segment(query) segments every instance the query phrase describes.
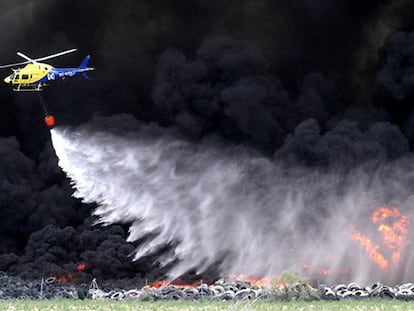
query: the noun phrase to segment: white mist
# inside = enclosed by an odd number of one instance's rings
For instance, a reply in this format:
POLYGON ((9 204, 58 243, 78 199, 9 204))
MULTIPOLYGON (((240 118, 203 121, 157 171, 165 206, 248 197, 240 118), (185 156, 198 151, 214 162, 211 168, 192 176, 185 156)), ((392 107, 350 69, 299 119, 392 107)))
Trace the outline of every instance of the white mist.
POLYGON ((384 273, 374 265, 362 247, 350 239, 351 224, 378 243, 381 239, 370 222, 370 212, 392 200, 404 208, 412 202, 404 190, 385 200, 384 193, 389 181, 395 189, 404 189, 405 178, 399 174, 401 165, 390 165, 369 173, 361 167, 346 173, 322 173, 316 170, 287 167, 239 146, 227 147, 212 140, 195 144, 182 140, 155 126, 142 125, 130 117, 120 116, 112 119, 96 119, 94 123, 76 128, 56 128, 52 130, 52 141, 61 166, 71 180, 76 191, 74 196, 86 202, 95 202, 99 205, 94 213, 103 224, 130 223, 129 242, 145 238, 133 256, 136 260, 155 252, 167 244, 176 244, 173 252, 164 253, 160 260, 163 265, 178 259, 169 273, 174 278, 192 269, 202 272, 212 264, 217 264, 223 276, 234 273, 255 276, 272 276, 287 268, 315 276, 323 270, 330 270, 326 281, 350 280, 364 282, 378 281, 400 282, 411 277, 405 268, 411 261, 408 250, 404 250, 400 266, 384 273), (385 170, 389 179, 386 184, 381 177, 385 170), (123 129, 105 130, 105 127, 114 128, 121 123, 123 129), (309 265, 310 269, 303 269, 304 264, 309 265))

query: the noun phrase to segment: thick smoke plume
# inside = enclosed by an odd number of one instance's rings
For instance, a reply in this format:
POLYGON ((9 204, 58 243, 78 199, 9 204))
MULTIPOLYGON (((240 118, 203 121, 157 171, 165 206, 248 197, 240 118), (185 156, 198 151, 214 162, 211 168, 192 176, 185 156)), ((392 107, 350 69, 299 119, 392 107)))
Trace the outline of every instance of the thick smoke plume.
MULTIPOLYGON (((159 260, 162 265, 168 265, 171 279, 194 269, 200 273, 215 264, 222 275, 242 273, 255 276, 274 275, 286 268, 302 269, 305 264, 313 273, 324 269, 330 271, 329 280, 349 278, 353 280, 372 281, 379 277, 390 280, 413 277, 403 272, 410 262, 408 250, 402 250, 401 264, 384 273, 374 266, 362 247, 350 239, 353 228, 358 228, 379 244, 378 234, 370 224, 370 213, 385 204, 397 204, 406 215, 412 202, 410 184, 414 170, 409 160, 401 159, 388 163, 368 157, 349 170, 344 171, 334 167, 316 170, 299 164, 294 165, 279 153, 274 161, 244 147, 223 145, 215 139, 207 139, 199 143, 190 143, 173 133, 154 125, 145 125, 126 115, 110 118, 95 118, 90 124, 76 128, 57 128, 52 131, 53 144, 59 159, 59 164, 71 179, 76 190, 74 196, 80 198, 86 203, 97 202, 98 206, 94 213, 103 224, 122 223, 130 225, 128 241, 140 241, 133 259, 141 259, 169 246, 169 251, 163 252, 159 260)), ((285 145, 285 150, 293 148, 294 141, 304 140, 305 134, 329 148, 329 137, 309 134, 318 127, 316 121, 305 123, 285 145)), ((354 141, 375 137, 376 133, 393 133, 397 140, 399 131, 387 124, 379 124, 368 131, 354 135, 354 141)), ((345 137, 356 131, 351 124, 345 124, 335 132, 339 143, 346 141, 345 137)), ((387 148, 378 143, 376 148, 379 153, 387 148)), ((388 250, 381 250, 386 258, 388 250)))
MULTIPOLYGON (((156 155, 171 152, 148 171, 162 175, 163 167, 174 167, 180 179, 173 179, 168 175, 163 186, 176 195, 164 195, 160 189, 142 182, 136 189, 173 203, 170 239, 166 239, 164 212, 154 234, 150 233, 133 243, 126 243, 126 227, 147 228, 149 216, 124 216, 125 225, 91 226, 95 219, 89 214, 95 206, 70 197, 73 190, 57 164, 48 129, 43 126, 41 109, 36 96, 12 93, 7 86, 0 87, 0 174, 0 270, 30 278, 72 273, 79 264, 87 264, 87 270, 75 274, 83 278, 153 280, 167 270, 174 276, 200 262, 219 267, 223 273, 240 270, 245 262, 258 274, 264 266, 254 262, 269 257, 268 271, 276 270, 297 255, 308 261, 314 271, 327 268, 331 263, 319 267, 312 254, 337 251, 337 265, 343 268, 360 255, 362 267, 368 264, 365 249, 347 238, 339 239, 345 248, 338 252, 331 241, 338 234, 331 222, 350 232, 349 222, 381 247, 376 227, 368 226, 370 213, 383 204, 396 204, 406 216, 410 208, 411 182, 409 161, 404 159, 414 147, 413 76, 413 2, 408 0, 326 1, 246 0, 210 1, 100 0, 20 1, 2 0, 0 63, 17 63, 16 50, 37 58, 75 46, 80 53, 50 60, 51 66, 64 67, 78 65, 84 55, 90 54, 95 71, 90 81, 72 79, 52 86, 42 94, 61 127, 54 132, 71 147, 77 131, 90 134, 90 143, 99 132, 116 138, 122 146, 141 147, 143 139, 156 155), (213 237, 203 231, 198 203, 207 201, 207 192, 213 199, 206 207, 217 220, 217 233, 225 223, 223 205, 228 204, 227 215, 237 232, 240 218, 259 223, 243 227, 242 233, 213 237), (110 116, 125 112, 143 122, 152 122, 162 127, 112 123, 108 121, 95 121, 86 128, 63 128, 82 124, 95 115, 110 116), (186 226, 213 244, 224 243, 216 252, 203 252, 212 248, 196 242, 194 258, 184 256, 183 246, 203 239, 185 237, 186 226), (250 234, 263 242, 269 255, 249 253, 248 261, 238 262, 242 249, 257 251, 249 236, 241 249, 234 237, 246 237, 250 234), (168 246, 134 263, 128 255, 139 245, 144 255, 146 246, 155 246, 157 241, 168 246), (193 185, 201 185, 208 189, 177 198, 179 187, 193 189, 193 185), (174 263, 159 269, 153 259, 174 250, 163 262, 177 258, 174 263), (181 227, 178 216, 197 220, 181 227), (360 189, 368 198, 366 203, 356 199, 360 189), (287 216, 298 226, 280 225, 287 216), (209 179, 226 184, 221 191, 209 179), (345 204, 345 198, 352 198, 361 204, 345 204), (350 218, 345 215, 358 215, 362 225, 350 218), (149 142, 153 139, 163 143, 157 148, 149 142), (173 143, 183 147, 178 150, 171 147, 173 143), (284 204, 297 199, 300 204, 284 204), (183 137, 173 135, 172 128, 183 137)), ((386 276, 398 283, 411 275, 402 271, 410 264, 406 247, 400 269, 391 271, 386 276)), ((116 218, 111 211, 102 215, 104 223, 116 218)), ((374 265, 370 274, 372 280, 379 273, 374 265)), ((80 149, 71 153, 91 151, 81 143, 80 149)), ((95 141, 98 149, 106 145, 95 141)))

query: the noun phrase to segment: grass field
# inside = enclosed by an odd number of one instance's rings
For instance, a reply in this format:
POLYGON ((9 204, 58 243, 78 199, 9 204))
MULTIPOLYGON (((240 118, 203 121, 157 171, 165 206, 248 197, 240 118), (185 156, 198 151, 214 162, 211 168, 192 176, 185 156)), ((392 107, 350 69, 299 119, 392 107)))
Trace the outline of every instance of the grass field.
POLYGON ((175 311, 188 310, 199 311, 203 310, 207 311, 220 310, 259 310, 263 311, 272 310, 280 310, 284 311, 297 310, 313 310, 317 311, 322 310, 358 310, 362 311, 375 310, 414 310, 414 302, 392 301, 377 300, 329 302, 328 301, 308 302, 289 302, 285 303, 279 302, 240 302, 236 303, 232 302, 143 302, 121 301, 62 300, 54 301, 3 301, 0 301, 0 310, 15 311, 13 310, 41 311, 45 310, 68 311, 89 310, 98 311, 102 310, 106 311, 112 310, 127 311, 132 310, 175 311))

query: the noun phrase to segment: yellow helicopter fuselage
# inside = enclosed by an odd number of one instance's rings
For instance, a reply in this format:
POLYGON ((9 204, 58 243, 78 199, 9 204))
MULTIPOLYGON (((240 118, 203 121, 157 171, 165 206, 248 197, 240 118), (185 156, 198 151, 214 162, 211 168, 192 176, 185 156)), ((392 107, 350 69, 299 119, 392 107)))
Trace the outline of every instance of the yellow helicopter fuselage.
POLYGON ((37 83, 44 79, 53 68, 53 67, 47 64, 41 63, 37 63, 33 64, 28 64, 24 67, 19 69, 13 69, 13 73, 5 78, 4 82, 9 84, 10 83, 14 85, 32 85, 37 83))

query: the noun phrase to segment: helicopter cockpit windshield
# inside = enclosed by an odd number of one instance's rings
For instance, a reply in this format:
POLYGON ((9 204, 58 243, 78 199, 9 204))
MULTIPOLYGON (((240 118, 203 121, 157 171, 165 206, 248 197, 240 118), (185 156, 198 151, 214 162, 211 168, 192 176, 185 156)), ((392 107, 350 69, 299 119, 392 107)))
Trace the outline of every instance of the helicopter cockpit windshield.
POLYGON ((13 70, 13 72, 9 77, 10 81, 17 80, 19 80, 20 76, 20 69, 15 69, 17 70, 13 70))

